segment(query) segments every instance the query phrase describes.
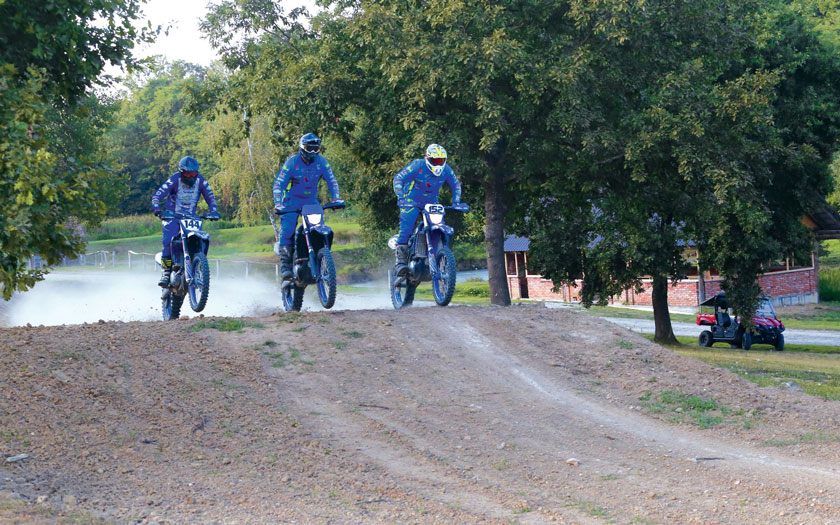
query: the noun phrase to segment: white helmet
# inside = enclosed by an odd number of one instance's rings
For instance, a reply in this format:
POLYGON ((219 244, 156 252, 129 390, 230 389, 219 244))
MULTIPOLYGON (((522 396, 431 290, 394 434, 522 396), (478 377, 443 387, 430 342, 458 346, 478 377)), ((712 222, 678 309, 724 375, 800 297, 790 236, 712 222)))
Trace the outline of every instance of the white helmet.
POLYGON ((426 164, 429 169, 435 176, 439 176, 442 174, 447 161, 447 152, 443 147, 437 144, 430 144, 426 150, 425 157, 426 164))

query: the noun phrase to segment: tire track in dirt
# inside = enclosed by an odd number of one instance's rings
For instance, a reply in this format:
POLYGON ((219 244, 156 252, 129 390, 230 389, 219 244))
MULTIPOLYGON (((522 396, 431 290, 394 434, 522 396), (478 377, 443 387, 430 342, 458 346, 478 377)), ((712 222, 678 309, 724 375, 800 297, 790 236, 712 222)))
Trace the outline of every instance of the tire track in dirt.
MULTIPOLYGON (((539 521, 552 517, 585 520, 602 513, 617 520, 619 516, 654 517, 667 520, 686 518, 680 506, 691 504, 694 514, 687 517, 704 522, 726 521, 763 522, 793 512, 806 522, 819 522, 838 513, 827 493, 838 486, 838 474, 815 460, 795 459, 734 444, 686 427, 674 427, 646 417, 618 402, 590 395, 577 379, 537 357, 543 350, 528 339, 541 341, 543 348, 557 343, 550 326, 510 344, 498 333, 517 320, 517 310, 458 308, 392 313, 360 312, 344 319, 339 331, 376 325, 385 315, 394 328, 373 333, 380 351, 348 347, 334 364, 318 370, 337 384, 322 381, 307 386, 306 374, 300 375, 296 388, 305 388, 305 398, 320 397, 325 405, 343 400, 351 405, 342 413, 333 412, 320 423, 335 447, 347 442, 364 442, 362 454, 377 456, 378 465, 399 477, 411 476, 413 468, 422 473, 426 459, 445 460, 451 469, 436 469, 436 480, 472 494, 479 490, 509 512, 542 509, 525 517, 539 521), (565 458, 582 457, 582 468, 568 467, 565 458), (729 500, 750 501, 743 510, 732 509, 729 500), (688 462, 687 457, 721 457, 714 461, 688 462), (396 337, 395 333, 423 334, 418 340, 396 337), (629 483, 632 488, 617 487, 616 479, 629 483), (380 448, 388 454, 370 452, 380 448)), ((605 353, 599 345, 615 336, 629 337, 623 329, 591 337, 599 323, 571 313, 551 314, 553 321, 572 317, 578 326, 565 346, 592 351, 593 356, 605 353)), ((694 372, 706 366, 671 355, 669 359, 694 372)), ((482 502, 466 508, 472 512, 494 508, 490 515, 498 518, 498 507, 482 502)), ((645 351, 671 354, 643 340, 633 340, 645 351)), ((520 326, 506 331, 520 335, 530 327, 520 326)), ((533 308, 523 315, 543 312, 533 308)), ((683 387, 694 388, 689 379, 683 387)))
MULTIPOLYGON (((519 379, 521 383, 579 417, 584 417, 588 423, 611 427, 613 431, 634 435, 644 440, 647 447, 657 446, 661 449, 672 450, 678 445, 686 457, 697 457, 696 451, 702 450, 705 455, 737 460, 741 469, 766 467, 766 475, 775 475, 775 469, 785 469, 787 475, 808 475, 840 491, 840 473, 836 468, 824 468, 815 464, 776 457, 748 448, 735 446, 719 441, 714 441, 685 434, 664 425, 630 416, 624 411, 588 400, 565 389, 557 383, 549 380, 502 351, 468 324, 468 320, 460 319, 459 332, 475 345, 470 347, 475 357, 489 363, 502 374, 506 373, 519 379)), ((730 460, 727 465, 734 465, 730 460)))
POLYGON ((679 356, 617 326, 571 312, 532 306, 508 307, 460 307, 306 313, 242 319, 242 333, 214 331, 212 318, 163 323, 103 323, 74 327, 0 329, 0 408, 0 449, 6 456, 30 451, 32 459, 0 467, 0 519, 23 515, 5 507, 5 498, 17 495, 23 513, 79 511, 117 520, 234 522, 452 522, 693 523, 840 523, 840 491, 835 466, 840 465, 840 403, 749 383, 734 374, 679 356), (717 399, 731 414, 710 428, 700 429, 671 408, 657 412, 642 400, 669 391, 717 399), (724 458, 696 463, 685 458, 699 456, 724 458), (34 500, 46 496, 42 509, 34 500))

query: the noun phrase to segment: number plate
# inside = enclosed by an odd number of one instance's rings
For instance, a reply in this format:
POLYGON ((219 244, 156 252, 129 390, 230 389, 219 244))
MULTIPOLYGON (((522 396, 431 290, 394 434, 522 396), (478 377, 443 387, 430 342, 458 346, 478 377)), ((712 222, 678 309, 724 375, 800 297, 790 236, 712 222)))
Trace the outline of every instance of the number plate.
POLYGON ((201 231, 202 227, 202 221, 195 219, 181 219, 180 221, 182 228, 186 231, 201 231))

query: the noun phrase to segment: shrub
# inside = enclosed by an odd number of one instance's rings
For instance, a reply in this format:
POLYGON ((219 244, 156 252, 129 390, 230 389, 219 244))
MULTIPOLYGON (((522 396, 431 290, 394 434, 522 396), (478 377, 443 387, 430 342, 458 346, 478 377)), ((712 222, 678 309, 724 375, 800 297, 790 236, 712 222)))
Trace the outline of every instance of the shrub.
MULTIPOLYGON (((91 241, 129 238, 161 234, 161 220, 153 215, 147 214, 107 219, 96 229, 87 233, 86 240, 91 241)), ((241 227, 243 225, 235 221, 222 220, 210 222, 206 221, 203 228, 208 231, 215 231, 220 229, 241 227)))
POLYGON ((824 269, 820 271, 819 278, 819 285, 820 301, 840 301, 840 269, 824 269))

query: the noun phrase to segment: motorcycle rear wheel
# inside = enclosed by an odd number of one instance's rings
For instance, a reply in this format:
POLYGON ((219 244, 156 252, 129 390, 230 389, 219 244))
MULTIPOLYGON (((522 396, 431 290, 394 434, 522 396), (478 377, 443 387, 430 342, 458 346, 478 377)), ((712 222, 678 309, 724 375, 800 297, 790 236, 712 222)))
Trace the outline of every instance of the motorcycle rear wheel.
POLYGON ((301 311, 305 288, 296 286, 293 282, 285 283, 281 289, 281 292, 284 308, 286 312, 297 311, 301 311))
POLYGON ((206 306, 209 294, 210 278, 209 262, 204 254, 200 252, 194 255, 192 259, 192 281, 189 285, 189 299, 192 310, 196 312, 201 312, 206 306))
POLYGON ((163 320, 174 320, 180 318, 180 312, 184 299, 184 295, 175 295, 170 291, 162 300, 162 314, 163 320))
POLYGON ((403 280, 399 285, 394 285, 396 277, 392 268, 388 274, 391 301, 394 308, 398 310, 412 305, 416 288, 416 284, 412 285, 408 280, 403 280))

